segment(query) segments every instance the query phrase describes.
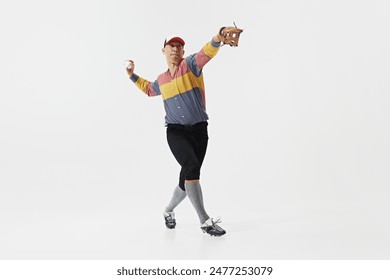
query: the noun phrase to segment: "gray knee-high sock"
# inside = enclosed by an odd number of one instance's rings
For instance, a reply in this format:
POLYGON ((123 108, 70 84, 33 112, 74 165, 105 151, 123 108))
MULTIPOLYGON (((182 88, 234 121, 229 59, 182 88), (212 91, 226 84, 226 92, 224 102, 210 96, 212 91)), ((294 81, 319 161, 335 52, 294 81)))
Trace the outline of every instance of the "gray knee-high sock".
POLYGON ((178 186, 175 187, 171 200, 168 205, 165 209, 165 212, 171 212, 184 200, 187 195, 185 191, 184 191, 178 186))
POLYGON ((198 215, 201 224, 202 224, 207 220, 210 218, 206 212, 204 206, 203 201, 203 197, 200 183, 196 181, 196 183, 189 184, 185 184, 185 189, 190 200, 198 215))

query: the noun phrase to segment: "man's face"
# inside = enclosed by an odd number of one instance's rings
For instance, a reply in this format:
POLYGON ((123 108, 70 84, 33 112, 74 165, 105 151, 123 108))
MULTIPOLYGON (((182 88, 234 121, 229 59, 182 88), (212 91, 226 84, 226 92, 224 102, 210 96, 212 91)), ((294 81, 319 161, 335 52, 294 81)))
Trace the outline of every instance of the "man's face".
POLYGON ((178 42, 176 41, 172 41, 174 42, 171 42, 164 47, 163 52, 165 55, 168 63, 172 63, 173 64, 178 65, 182 59, 184 54, 184 50, 182 45, 178 42))

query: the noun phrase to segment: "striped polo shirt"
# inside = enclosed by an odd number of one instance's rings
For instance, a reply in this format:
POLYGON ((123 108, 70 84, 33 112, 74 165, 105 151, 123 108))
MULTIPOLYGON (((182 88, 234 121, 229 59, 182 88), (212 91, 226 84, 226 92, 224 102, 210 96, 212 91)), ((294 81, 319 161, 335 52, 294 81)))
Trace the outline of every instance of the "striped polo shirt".
POLYGON ((153 83, 134 74, 130 78, 135 84, 139 88, 150 97, 161 95, 163 99, 166 114, 165 119, 165 124, 176 124, 189 125, 208 120, 208 116, 206 110, 205 89, 202 70, 205 64, 211 60, 218 52, 220 44, 211 40, 197 53, 191 55, 183 59, 177 67, 172 77, 169 70, 159 75, 157 79, 153 83))

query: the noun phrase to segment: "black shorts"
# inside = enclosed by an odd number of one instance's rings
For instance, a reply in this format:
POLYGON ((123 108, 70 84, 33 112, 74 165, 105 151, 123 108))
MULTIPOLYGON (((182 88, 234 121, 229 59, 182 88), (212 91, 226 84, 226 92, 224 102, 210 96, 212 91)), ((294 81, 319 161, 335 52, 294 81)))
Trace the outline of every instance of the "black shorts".
POLYGON ((168 144, 174 156, 182 168, 181 169, 179 179, 179 187, 183 190, 185 190, 184 185, 184 180, 198 180, 200 177, 200 171, 206 153, 208 141, 208 132, 207 130, 208 122, 202 122, 192 125, 167 124, 167 138, 168 144))

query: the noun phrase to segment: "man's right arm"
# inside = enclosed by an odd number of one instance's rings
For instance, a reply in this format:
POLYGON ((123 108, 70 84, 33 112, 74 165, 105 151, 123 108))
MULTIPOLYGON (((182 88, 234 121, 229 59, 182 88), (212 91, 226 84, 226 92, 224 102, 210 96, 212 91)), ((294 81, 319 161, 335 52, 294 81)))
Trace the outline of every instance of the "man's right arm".
POLYGON ((131 64, 131 68, 126 68, 127 74, 128 74, 131 81, 133 81, 138 88, 150 97, 160 95, 161 93, 159 89, 158 81, 153 82, 153 83, 147 80, 140 77, 134 73, 135 64, 134 61, 130 60, 131 64))
POLYGON ((161 94, 157 80, 153 82, 153 83, 147 80, 140 77, 134 73, 130 76, 130 80, 132 80, 138 88, 150 97, 154 96, 161 95, 161 94))

